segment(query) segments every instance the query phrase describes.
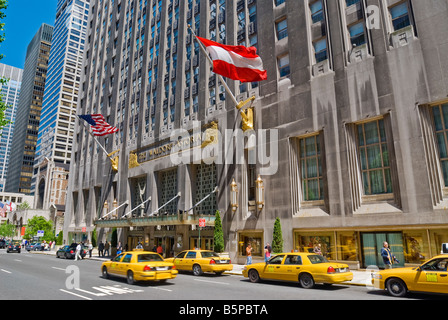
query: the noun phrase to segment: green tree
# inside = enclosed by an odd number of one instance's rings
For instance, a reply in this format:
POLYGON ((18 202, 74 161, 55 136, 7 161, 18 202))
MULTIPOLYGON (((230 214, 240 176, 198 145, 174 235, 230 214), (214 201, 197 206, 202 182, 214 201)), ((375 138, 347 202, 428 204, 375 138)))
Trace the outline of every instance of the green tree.
POLYGON ((96 247, 97 245, 97 232, 96 228, 95 228, 92 233, 92 235, 91 242, 93 247, 96 247))
POLYGON ((214 251, 218 253, 220 253, 224 251, 224 239, 222 227, 222 224, 219 210, 217 210, 215 216, 214 236, 214 251))
MULTIPOLYGON (((5 36, 4 29, 5 24, 3 20, 6 16, 5 11, 7 7, 7 1, 5 0, 0 0, 0 43, 1 43, 5 40, 5 36)), ((3 101, 3 98, 0 94, 0 130, 11 122, 10 120, 6 119, 5 114, 5 113, 9 106, 3 101)), ((1 85, 5 85, 6 84, 8 80, 3 78, 0 78, 0 87, 1 89, 1 85)), ((3 54, 0 54, 0 61, 3 57, 3 54)))
POLYGON ((280 219, 278 216, 275 221, 273 235, 272 248, 273 252, 278 253, 284 252, 283 251, 283 243, 282 230, 281 226, 280 219))
POLYGON ((31 239, 35 236, 36 236, 38 231, 41 230, 45 231, 44 232, 44 236, 39 240, 51 241, 55 241, 55 237, 53 229, 53 224, 52 222, 47 220, 42 216, 36 216, 29 220, 28 221, 24 237, 26 239, 31 239))
POLYGON ((0 238, 5 237, 9 238, 13 237, 16 229, 14 225, 5 223, 1 225, 0 226, 0 238))
POLYGON ((56 240, 56 245, 62 245, 63 241, 63 231, 61 230, 58 235, 57 239, 56 240))

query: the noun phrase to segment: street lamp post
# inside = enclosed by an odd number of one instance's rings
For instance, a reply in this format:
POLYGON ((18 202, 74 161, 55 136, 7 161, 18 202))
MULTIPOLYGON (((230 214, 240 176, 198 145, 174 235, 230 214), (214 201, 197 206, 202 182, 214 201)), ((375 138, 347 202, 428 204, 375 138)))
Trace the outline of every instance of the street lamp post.
POLYGON ((259 210, 262 210, 265 204, 265 199, 264 182, 261 178, 259 174, 258 177, 256 181, 256 203, 259 210))
POLYGON ((238 207, 238 189, 237 182, 236 184, 234 177, 233 180, 231 184, 230 196, 232 211, 235 213, 238 207))

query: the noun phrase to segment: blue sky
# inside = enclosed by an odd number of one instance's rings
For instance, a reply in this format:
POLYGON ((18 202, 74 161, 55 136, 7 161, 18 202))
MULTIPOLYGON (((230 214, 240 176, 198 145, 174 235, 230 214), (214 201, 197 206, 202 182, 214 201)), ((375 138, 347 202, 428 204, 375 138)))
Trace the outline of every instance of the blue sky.
POLYGON ((30 42, 42 23, 46 23, 53 26, 56 14, 57 0, 8 0, 8 7, 5 11, 6 17, 3 22, 5 22, 5 41, 0 44, 0 53, 5 56, 0 62, 1 63, 24 69, 24 65, 27 47, 30 42))

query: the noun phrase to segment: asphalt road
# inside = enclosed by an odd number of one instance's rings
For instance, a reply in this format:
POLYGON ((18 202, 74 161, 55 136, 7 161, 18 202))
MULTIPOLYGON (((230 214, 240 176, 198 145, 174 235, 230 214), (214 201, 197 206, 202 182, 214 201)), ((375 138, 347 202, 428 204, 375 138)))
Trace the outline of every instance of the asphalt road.
MULTIPOLYGON (((125 279, 114 278, 110 279, 102 279, 100 269, 101 261, 91 260, 86 259, 79 261, 59 259, 53 256, 23 252, 19 254, 15 253, 8 253, 4 250, 0 250, 0 290, 3 300, 13 299, 26 300, 138 300, 195 302, 199 303, 205 300, 214 300, 220 304, 229 303, 248 303, 255 304, 259 301, 324 300, 400 300, 391 297, 382 291, 373 291, 361 286, 340 285, 326 286, 317 285, 314 289, 309 290, 303 289, 294 283, 271 282, 251 283, 244 277, 237 275, 221 275, 207 274, 197 277, 187 273, 179 274, 177 278, 162 284, 154 283, 141 283, 131 286, 126 283, 125 279)), ((412 295, 404 299, 431 299, 435 296, 412 295)))

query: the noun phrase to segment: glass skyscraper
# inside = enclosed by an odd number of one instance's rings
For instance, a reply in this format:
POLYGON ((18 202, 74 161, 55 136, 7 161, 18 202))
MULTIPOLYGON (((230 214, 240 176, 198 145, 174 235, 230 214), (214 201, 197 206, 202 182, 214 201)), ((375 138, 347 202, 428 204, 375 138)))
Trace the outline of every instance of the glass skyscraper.
POLYGON ((27 48, 25 64, 20 95, 17 110, 15 125, 16 130, 14 131, 11 153, 8 170, 8 175, 5 190, 7 192, 31 193, 31 182, 33 174, 33 168, 40 117, 41 117, 42 102, 47 74, 47 70, 52 39, 53 31, 53 27, 47 24, 43 24, 33 38, 27 48))
POLYGON ((12 139, 14 128, 14 124, 21 86, 23 73, 23 69, 21 69, 3 64, 0 63, 0 77, 8 80, 6 84, 0 84, 0 93, 4 102, 8 107, 5 112, 5 119, 11 121, 7 126, 3 127, 0 131, 0 192, 4 191, 11 148, 12 139))
MULTIPOLYGON (((44 95, 41 118, 39 129, 34 166, 34 173, 32 185, 32 192, 43 195, 48 186, 43 189, 39 186, 38 175, 41 170, 42 163, 46 161, 50 163, 49 167, 64 167, 68 170, 68 166, 70 162, 72 140, 81 73, 90 0, 59 0, 57 6, 52 48, 51 48, 47 80, 44 95)), ((47 199, 48 204, 57 202, 47 199)))

